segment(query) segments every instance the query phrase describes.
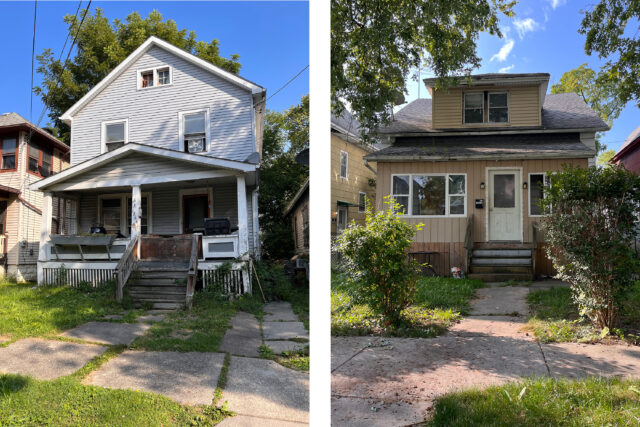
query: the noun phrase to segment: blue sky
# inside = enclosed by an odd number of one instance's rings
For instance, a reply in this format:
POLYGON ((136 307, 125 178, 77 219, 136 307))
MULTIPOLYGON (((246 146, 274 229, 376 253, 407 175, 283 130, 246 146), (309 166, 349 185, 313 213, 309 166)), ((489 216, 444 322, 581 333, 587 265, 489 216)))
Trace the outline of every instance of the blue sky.
MULTIPOLYGON (((590 57, 584 53, 584 36, 577 32, 583 16, 580 11, 589 8, 593 1, 559 0, 521 0, 515 9, 516 15, 513 19, 505 18, 501 20, 501 27, 506 36, 501 39, 485 34, 480 35, 478 46, 478 54, 482 59, 482 67, 475 72, 481 73, 494 72, 511 72, 515 73, 536 72, 547 72, 551 74, 550 85, 557 83, 564 72, 576 68, 583 63, 588 63, 590 67, 597 71, 604 62, 595 55, 590 57)), ((604 134, 602 140, 609 148, 618 149, 626 138, 640 123, 640 109, 630 103, 614 123, 612 129, 604 134)), ((408 101, 418 98, 418 82, 410 81, 408 101)), ((428 97, 423 85, 420 90, 421 97, 428 97)), ((422 78, 431 76, 428 72, 423 71, 422 78)))
MULTIPOLYGON (((115 2, 93 1, 91 5, 92 14, 95 7, 102 8, 109 19, 123 19, 134 10, 145 16, 154 9, 160 10, 164 18, 176 20, 178 28, 196 31, 198 40, 210 41, 215 38, 220 41, 221 56, 228 57, 233 54, 239 54, 242 67, 240 73, 244 77, 267 88, 267 96, 273 93, 309 63, 308 2, 115 2)), ((6 2, 2 1, 0 7, 0 60, 2 65, 0 73, 0 113, 17 112, 29 120, 29 106, 34 2, 6 2)), ((50 47, 57 57, 67 37, 67 27, 62 18, 67 14, 75 14, 79 1, 61 2, 40 1, 38 5, 36 32, 36 55, 50 47)), ((303 95, 309 92, 308 69, 283 90, 267 102, 267 109, 282 110, 298 103, 303 95)), ((44 105, 35 94, 33 100, 33 120, 37 121, 44 105)), ((49 119, 46 115, 40 125, 45 125, 49 119)), ((36 72, 35 84, 40 83, 40 77, 36 72)), ((89 2, 84 0, 82 8, 89 2)))

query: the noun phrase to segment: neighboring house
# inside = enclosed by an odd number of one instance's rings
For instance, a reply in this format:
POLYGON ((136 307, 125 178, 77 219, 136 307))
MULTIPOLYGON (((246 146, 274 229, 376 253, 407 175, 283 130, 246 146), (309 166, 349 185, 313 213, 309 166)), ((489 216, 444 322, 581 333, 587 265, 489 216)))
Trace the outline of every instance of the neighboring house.
POLYGON ((640 126, 638 126, 627 138, 621 147, 611 160, 611 163, 624 165, 629 170, 637 174, 640 174, 640 126))
POLYGON ((291 218, 295 248, 295 254, 308 259, 309 254, 309 181, 308 178, 286 207, 285 211, 285 215, 291 218))
POLYGON ((587 166, 595 163, 595 132, 608 130, 608 126, 574 93, 547 95, 549 73, 531 74, 492 74, 476 75, 447 90, 434 90, 435 79, 424 80, 431 98, 413 101, 398 112, 389 126, 379 132, 390 140, 390 146, 365 157, 369 161, 377 161, 377 209, 383 209, 383 197, 390 195, 403 206, 408 223, 426 225, 417 233, 413 247, 415 256, 429 261, 440 275, 449 275, 451 267, 460 267, 474 277, 488 280, 531 279, 533 275, 554 274, 553 267, 544 255, 542 238, 535 225, 543 214, 538 205, 550 172, 561 169, 563 165, 587 166))
POLYGON ((360 224, 364 224, 365 214, 365 203, 367 199, 372 203, 375 199, 375 169, 366 163, 362 158, 366 155, 373 152, 373 148, 362 143, 360 136, 360 125, 346 109, 341 117, 331 116, 331 201, 332 217, 331 232, 334 237, 345 229, 352 220, 360 224))
POLYGON ((44 191, 43 219, 38 269, 38 284, 58 281, 61 275, 66 282, 88 281, 94 283, 116 277, 121 289, 134 266, 139 271, 134 282, 127 284, 135 298, 171 307, 185 302, 185 286, 180 285, 188 278, 188 294, 194 290, 195 269, 206 285, 223 260, 237 260, 234 266, 233 292, 250 292, 249 272, 238 265, 259 254, 257 173, 261 156, 266 89, 152 36, 60 117, 71 126, 71 146, 70 169, 31 185, 31 189, 44 191), (67 199, 74 207, 67 213, 72 224, 68 236, 53 236, 49 224, 52 195, 67 199), (165 294, 142 285, 159 283, 158 277, 169 285, 165 294), (108 234, 101 238, 82 235, 94 231, 108 234), (206 218, 223 218, 219 221, 204 223, 206 218))
MULTIPOLYGON (((19 281, 36 281, 36 268, 39 246, 41 223, 42 193, 28 189, 31 183, 59 172, 68 166, 69 147, 47 132, 15 113, 0 114, 0 249, 1 253, 0 270, 5 275, 13 276, 19 281)), ((65 227, 59 215, 63 207, 56 198, 53 202, 52 221, 51 227, 57 232, 65 227)))

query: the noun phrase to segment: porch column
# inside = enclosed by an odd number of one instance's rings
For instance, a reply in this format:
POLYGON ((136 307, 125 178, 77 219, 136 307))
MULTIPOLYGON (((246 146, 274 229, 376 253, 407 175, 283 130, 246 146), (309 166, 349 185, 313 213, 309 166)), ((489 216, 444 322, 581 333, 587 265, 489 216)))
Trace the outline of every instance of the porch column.
POLYGON ((243 256, 248 253, 249 249, 248 238, 248 215, 247 211, 246 188, 244 175, 237 175, 237 192, 238 214, 238 233, 239 241, 238 248, 240 256, 243 256))
POLYGON ((44 279, 43 268, 40 261, 48 261, 49 257, 49 251, 52 220, 52 213, 53 209, 52 202, 52 193, 47 191, 43 193, 43 197, 41 223, 41 227, 38 262, 37 269, 37 279, 38 285, 44 284, 44 279))
MULTIPOLYGON (((132 240, 141 235, 142 213, 142 204, 141 189, 139 185, 134 185, 136 186, 132 186, 132 201, 131 224, 131 232, 130 239, 132 240)), ((137 250, 139 257, 139 252, 140 244, 138 244, 137 250)))

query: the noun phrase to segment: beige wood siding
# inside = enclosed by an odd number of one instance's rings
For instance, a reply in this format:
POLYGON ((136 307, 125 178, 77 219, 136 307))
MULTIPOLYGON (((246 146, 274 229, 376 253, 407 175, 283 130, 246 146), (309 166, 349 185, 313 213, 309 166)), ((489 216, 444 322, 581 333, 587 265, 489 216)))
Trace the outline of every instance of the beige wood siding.
POLYGON ((306 255, 309 251, 308 245, 305 245, 304 238, 304 232, 303 209, 309 209, 309 203, 308 194, 300 201, 299 201, 291 216, 295 248, 296 255, 306 255))
MULTIPOLYGON (((487 181, 487 167, 513 167, 522 169, 522 182, 529 182, 528 174, 542 172, 560 170, 563 164, 571 164, 582 167, 587 167, 587 159, 550 159, 546 160, 479 161, 426 162, 378 163, 376 206, 378 210, 385 208, 383 198, 391 193, 391 174, 467 173, 467 215, 474 214, 474 242, 485 242, 487 238, 486 234, 487 188, 481 189, 480 184, 487 181), (485 199, 485 205, 483 209, 475 209, 475 199, 485 199)), ((418 217, 405 219, 408 223, 415 224, 424 223, 423 229, 417 233, 415 240, 418 243, 459 243, 464 242, 467 218, 439 218, 418 217)), ((532 242, 532 224, 539 219, 535 217, 530 217, 528 211, 528 190, 520 189, 522 193, 522 210, 523 242, 532 242)))
MULTIPOLYGON (((331 206, 332 212, 336 211, 338 201, 346 202, 352 204, 357 205, 360 191, 366 193, 371 203, 375 201, 375 188, 369 185, 369 179, 375 179, 375 175, 372 171, 365 167, 363 158, 368 152, 362 148, 352 143, 345 141, 332 133, 331 138, 331 206), (348 167, 346 179, 340 177, 340 151, 344 151, 348 153, 348 167)), ((357 223, 364 224, 365 214, 358 212, 358 207, 348 207, 348 221, 355 220, 357 223)), ((334 235, 337 230, 336 222, 332 221, 331 231, 334 235)), ((375 162, 372 167, 375 169, 375 162)))
POLYGON ((434 129, 464 128, 463 119, 463 92, 468 91, 507 91, 509 95, 509 123, 491 124, 490 123, 467 125, 473 127, 508 127, 541 126, 541 110, 539 86, 490 87, 485 86, 468 89, 455 88, 447 90, 434 90, 432 121, 434 129))

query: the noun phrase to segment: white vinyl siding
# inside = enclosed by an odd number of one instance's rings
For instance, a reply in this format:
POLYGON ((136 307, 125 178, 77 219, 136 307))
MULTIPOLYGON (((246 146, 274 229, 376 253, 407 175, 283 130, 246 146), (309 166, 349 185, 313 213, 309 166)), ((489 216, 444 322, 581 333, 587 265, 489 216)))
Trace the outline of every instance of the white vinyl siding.
POLYGON ((71 166, 94 157, 101 152, 101 122, 127 117, 129 130, 128 135, 129 141, 175 150, 179 144, 179 112, 209 109, 208 126, 210 134, 209 151, 205 155, 242 161, 255 151, 253 136, 253 103, 250 91, 239 87, 158 47, 152 47, 74 116, 72 124, 72 141, 71 166), (171 66, 171 84, 160 89, 139 90, 136 83, 138 71, 171 66))

